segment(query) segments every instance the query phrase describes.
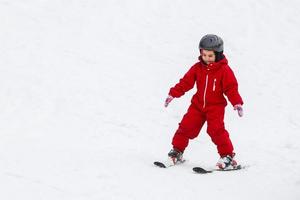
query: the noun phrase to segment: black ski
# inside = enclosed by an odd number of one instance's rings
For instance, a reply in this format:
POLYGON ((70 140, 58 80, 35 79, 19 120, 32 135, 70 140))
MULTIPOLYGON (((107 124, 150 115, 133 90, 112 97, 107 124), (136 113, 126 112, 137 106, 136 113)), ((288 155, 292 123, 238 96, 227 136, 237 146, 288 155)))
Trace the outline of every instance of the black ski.
POLYGON ((165 162, 155 161, 153 164, 156 166, 162 168, 166 168, 182 164, 187 160, 181 160, 183 161, 178 161, 178 162, 174 164, 170 162, 166 162, 164 163, 165 162))
POLYGON ((194 167, 193 170, 194 172, 200 174, 204 174, 211 173, 215 171, 233 171, 242 169, 245 168, 240 165, 239 164, 236 168, 230 169, 221 170, 223 169, 217 169, 207 170, 200 167, 194 167))
POLYGON ((153 164, 161 168, 167 168, 167 167, 164 163, 157 161, 156 160, 153 164))

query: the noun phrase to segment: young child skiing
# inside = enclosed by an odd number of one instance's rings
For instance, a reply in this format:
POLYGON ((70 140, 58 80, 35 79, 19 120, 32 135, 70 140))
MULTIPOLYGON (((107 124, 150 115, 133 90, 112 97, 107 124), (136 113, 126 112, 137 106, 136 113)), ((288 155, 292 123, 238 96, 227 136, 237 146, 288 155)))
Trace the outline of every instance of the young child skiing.
POLYGON ((178 98, 194 87, 195 82, 197 87, 197 91, 192 98, 191 103, 186 114, 183 117, 176 132, 175 133, 172 141, 173 149, 167 154, 174 164, 178 162, 182 161, 182 156, 185 149, 188 145, 190 139, 197 137, 204 123, 207 122, 207 132, 216 146, 219 154, 220 158, 216 165, 217 168, 222 169, 231 169, 236 167, 237 163, 234 159, 235 154, 233 151, 234 149, 228 133, 224 125, 224 115, 227 102, 224 96, 224 93, 237 112, 239 116, 243 117, 243 108, 242 110, 243 101, 238 91, 238 84, 233 72, 228 65, 228 61, 223 53, 223 41, 218 35, 209 34, 202 37, 199 44, 199 52, 200 50, 199 62, 193 65, 185 75, 180 80, 175 86, 170 89, 169 94, 165 102, 165 107, 167 107, 174 98, 178 98))

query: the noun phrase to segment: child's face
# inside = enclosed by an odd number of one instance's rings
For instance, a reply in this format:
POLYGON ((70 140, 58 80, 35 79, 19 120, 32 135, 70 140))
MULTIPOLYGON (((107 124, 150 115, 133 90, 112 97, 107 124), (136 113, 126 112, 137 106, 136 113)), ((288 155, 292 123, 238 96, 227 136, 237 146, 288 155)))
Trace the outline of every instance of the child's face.
POLYGON ((213 51, 202 49, 200 53, 201 53, 201 56, 203 60, 206 64, 209 64, 215 62, 216 57, 215 56, 214 51, 213 51))

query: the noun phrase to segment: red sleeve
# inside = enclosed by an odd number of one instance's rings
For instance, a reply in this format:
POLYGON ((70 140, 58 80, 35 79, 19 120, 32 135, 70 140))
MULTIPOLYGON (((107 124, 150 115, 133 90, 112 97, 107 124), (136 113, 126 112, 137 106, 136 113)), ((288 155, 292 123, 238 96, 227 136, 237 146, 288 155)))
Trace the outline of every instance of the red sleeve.
POLYGON ((224 93, 228 98, 228 99, 233 106, 239 104, 243 105, 243 101, 238 91, 238 83, 236 78, 233 72, 229 66, 228 65, 225 69, 224 75, 223 78, 223 89, 224 93))
POLYGON ((186 92, 193 88, 196 80, 196 64, 189 69, 189 70, 184 76, 184 77, 180 79, 179 83, 178 83, 173 87, 170 89, 169 94, 170 96, 178 98, 185 94, 185 92, 186 92))

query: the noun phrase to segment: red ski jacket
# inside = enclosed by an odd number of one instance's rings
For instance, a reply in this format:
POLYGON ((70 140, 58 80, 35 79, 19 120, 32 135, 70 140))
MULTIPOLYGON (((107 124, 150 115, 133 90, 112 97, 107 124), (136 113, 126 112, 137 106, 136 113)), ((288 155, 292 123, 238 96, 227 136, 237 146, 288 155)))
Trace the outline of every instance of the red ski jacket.
POLYGON ((226 106, 227 102, 224 96, 224 93, 230 102, 233 106, 237 104, 243 104, 243 101, 238 91, 238 84, 233 72, 229 66, 225 55, 222 60, 208 65, 205 64, 201 61, 193 65, 180 81, 175 86, 170 89, 169 95, 177 98, 182 96, 188 91, 194 87, 195 81, 197 86, 197 91, 192 98, 191 102, 195 104, 198 108, 203 109, 211 105, 221 105, 226 106))

